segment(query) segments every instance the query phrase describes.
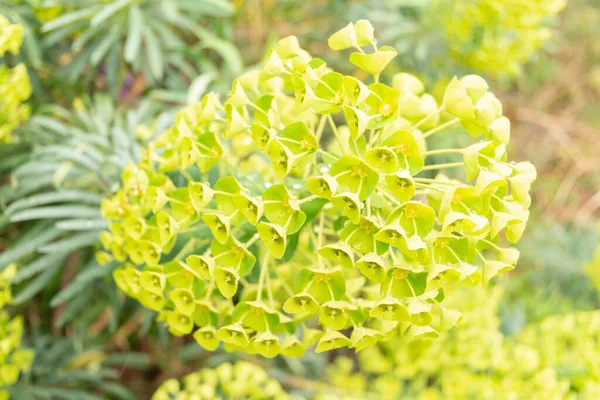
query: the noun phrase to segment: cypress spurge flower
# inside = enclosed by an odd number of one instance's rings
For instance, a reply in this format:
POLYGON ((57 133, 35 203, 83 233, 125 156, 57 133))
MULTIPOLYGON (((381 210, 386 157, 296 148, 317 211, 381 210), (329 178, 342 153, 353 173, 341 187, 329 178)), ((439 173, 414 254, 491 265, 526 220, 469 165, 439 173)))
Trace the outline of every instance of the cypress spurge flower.
POLYGON ((28 370, 31 366, 34 354, 32 350, 22 348, 21 342, 23 331, 23 319, 19 316, 15 317, 11 317, 5 307, 13 302, 9 281, 13 278, 16 273, 16 266, 12 264, 0 273, 0 399, 9 399, 9 393, 4 389, 16 383, 19 379, 20 374, 28 370))
MULTIPOLYGON (((11 135, 12 131, 29 118, 30 112, 29 106, 24 102, 30 97, 32 90, 26 66, 21 63, 11 68, 0 62, 0 145, 11 142, 11 135)), ((23 41, 23 26, 16 24, 12 24, 2 15, 0 15, 0 58, 4 57, 5 53, 9 52, 14 54, 18 54, 23 41)))
MULTIPOLYGON (((228 398, 241 400, 246 399, 282 400, 291 398, 284 390, 276 379, 269 377, 267 372, 257 365, 243 361, 239 361, 233 364, 224 362, 215 368, 205 368, 187 375, 180 381, 172 379, 163 382, 150 399, 155 400, 186 399, 204 399, 208 400, 228 398)), ((259 339, 264 343, 266 339, 259 339)))
POLYGON ((527 162, 515 164, 507 161, 508 124, 499 102, 483 79, 474 75, 451 80, 441 104, 437 104, 418 78, 403 72, 392 77, 392 82, 379 82, 380 72, 397 54, 392 49, 376 47, 371 24, 363 19, 336 32, 328 42, 333 50, 353 49, 350 61, 372 77, 364 81, 332 71, 322 60, 312 58, 293 37, 283 39, 270 51, 263 69, 246 73, 234 82, 230 95, 223 99, 208 93, 200 104, 187 107, 176 116, 175 125, 153 144, 146 160, 125 170, 123 188, 103 206, 111 230, 103 236, 108 251, 124 265, 114 272, 118 285, 126 294, 157 310, 174 335, 193 331, 198 344, 212 351, 221 340, 227 348, 273 357, 279 354, 298 356, 313 345, 319 352, 348 346, 359 352, 383 339, 401 335, 435 337, 460 322, 460 312, 443 307, 444 290, 455 285, 485 285, 495 276, 515 267, 519 251, 509 246, 520 238, 528 216, 530 186, 535 179, 535 169, 527 162), (429 138, 459 127, 477 139, 467 148, 426 150, 429 138), (457 158, 455 162, 435 164, 438 153, 457 158), (459 171, 454 180, 440 174, 447 169, 459 171))

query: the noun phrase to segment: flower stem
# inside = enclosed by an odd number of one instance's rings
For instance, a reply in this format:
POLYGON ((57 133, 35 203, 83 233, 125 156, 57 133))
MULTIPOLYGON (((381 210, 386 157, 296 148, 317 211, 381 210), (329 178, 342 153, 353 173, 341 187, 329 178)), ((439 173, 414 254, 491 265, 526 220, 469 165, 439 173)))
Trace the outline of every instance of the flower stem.
POLYGON ((433 135, 433 134, 437 133, 458 123, 460 120, 459 118, 455 118, 451 120, 434 128, 433 128, 428 131, 424 133, 423 132, 422 138, 426 138, 433 135))
POLYGON ((185 256, 187 254, 195 247, 197 243, 197 239, 195 237, 191 237, 186 243, 177 254, 174 258, 175 260, 179 260, 185 256))
POLYGON ((456 162, 454 163, 450 163, 438 164, 430 165, 423 167, 421 171, 435 170, 449 168, 454 168, 464 166, 464 162, 456 162))
POLYGON ((256 300, 259 301, 261 300, 262 293, 264 281, 268 270, 269 252, 265 251, 263 259, 260 266, 261 268, 259 279, 257 292, 257 296, 256 300))
POLYGON ((300 200, 299 199, 299 204, 303 204, 307 202, 309 202, 318 198, 320 196, 314 195, 310 195, 312 196, 309 196, 300 200))
POLYGON ((245 248, 248 248, 253 244, 259 239, 259 235, 257 233, 253 235, 244 245, 245 248))
POLYGON ((426 178, 413 178, 415 182, 427 183, 451 186, 459 186, 460 184, 455 182, 447 181, 443 181, 434 179, 426 178))
POLYGON ((436 111, 429 115, 425 117, 411 127, 410 131, 411 133, 413 132, 429 120, 437 115, 445 109, 445 105, 441 105, 436 111))
POLYGON ((324 150, 320 149, 318 149, 317 152, 318 152, 325 156, 332 158, 334 160, 338 160, 340 157, 335 156, 332 154, 324 150))

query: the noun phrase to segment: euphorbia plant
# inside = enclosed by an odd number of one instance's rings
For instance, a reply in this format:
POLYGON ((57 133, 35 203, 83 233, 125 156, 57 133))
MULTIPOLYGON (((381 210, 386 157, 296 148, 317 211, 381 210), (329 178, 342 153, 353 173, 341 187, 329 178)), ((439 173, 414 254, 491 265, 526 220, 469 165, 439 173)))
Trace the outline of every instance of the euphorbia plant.
POLYGON ((0 399, 9 399, 9 394, 7 388, 17 382, 21 373, 29 370, 33 359, 33 352, 29 349, 22 349, 21 342, 23 331, 23 320, 21 316, 11 317, 5 307, 12 303, 12 296, 9 282, 16 273, 16 266, 13 264, 0 272, 0 399))
POLYGON ((152 396, 152 400, 188 399, 214 399, 229 398, 242 400, 248 399, 282 400, 291 398, 283 389, 277 380, 273 379, 260 366, 244 361, 239 361, 234 364, 224 363, 213 369, 205 368, 187 375, 180 382, 175 379, 170 379, 164 382, 152 396))
POLYGON ((97 254, 102 263, 115 259, 123 264, 113 275, 123 292, 158 312, 174 335, 193 334, 200 345, 212 351, 222 341, 229 350, 243 350, 272 358, 278 354, 298 356, 315 343, 317 353, 346 346, 359 351, 393 335, 430 336, 451 328, 461 319, 460 311, 443 306, 444 289, 451 285, 485 285, 494 275, 514 268, 519 252, 503 243, 520 239, 528 216, 529 188, 536 175, 531 163, 507 163, 506 147, 511 124, 502 114, 502 106, 482 78, 473 75, 451 80, 439 105, 416 76, 401 73, 394 76, 390 85, 379 81, 379 74, 397 53, 390 47, 377 48, 371 24, 363 19, 338 31, 328 40, 332 50, 355 49, 349 61, 373 77, 370 83, 331 70, 324 61, 310 56, 292 36, 277 42, 262 69, 248 72, 235 81, 228 97, 222 103, 216 94, 207 94, 201 103, 182 110, 176 117, 176 124, 146 150, 141 164, 131 166, 123 173, 123 185, 113 198, 104 200, 103 212, 111 227, 102 237, 107 252, 97 254), (426 139, 459 125, 479 141, 469 147, 426 151, 426 139), (464 169, 467 179, 430 178, 427 172, 450 169, 464 169), (432 164, 432 156, 445 153, 458 157, 454 163, 432 164))
MULTIPOLYGON (((27 70, 24 64, 19 64, 11 68, 7 67, 4 63, 0 63, 0 144, 11 142, 11 135, 12 131, 29 118, 30 109, 24 102, 28 99, 31 94, 31 87, 28 75, 27 70)), ((7 52, 18 54, 23 40, 23 27, 17 24, 11 24, 4 16, 0 15, 0 59, 4 57, 7 52)))

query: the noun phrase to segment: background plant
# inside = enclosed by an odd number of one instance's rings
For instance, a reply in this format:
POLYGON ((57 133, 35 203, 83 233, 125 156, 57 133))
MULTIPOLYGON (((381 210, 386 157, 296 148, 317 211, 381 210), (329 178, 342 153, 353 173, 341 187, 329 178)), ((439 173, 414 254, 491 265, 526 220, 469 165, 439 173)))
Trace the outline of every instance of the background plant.
MULTIPOLYGON (((0 143, 10 142, 11 138, 11 132, 29 117, 29 107, 23 104, 31 94, 31 89, 26 70, 24 64, 19 64, 11 68, 7 67, 3 62, 0 66, 0 95, 2 99, 0 102, 1 111, 0 116, 0 143)), ((0 57, 4 57, 7 52, 18 54, 23 38, 23 30, 22 26, 15 24, 11 24, 4 16, 0 15, 0 57)))
MULTIPOLYGON (((493 292, 476 288, 464 289, 448 294, 448 302, 464 310, 464 319, 458 327, 435 340, 423 338, 407 343, 405 338, 397 338, 366 350, 358 355, 362 373, 354 373, 351 368, 337 368, 332 365, 329 372, 331 381, 342 387, 363 387, 366 394, 376 395, 378 388, 380 395, 396 399, 400 394, 407 398, 422 398, 441 399, 449 396, 455 398, 477 398, 483 394, 495 398, 499 396, 526 396, 531 398, 550 399, 576 398, 589 399, 597 397, 600 387, 597 380, 598 366, 593 360, 598 350, 598 334, 599 312, 595 311, 557 315, 545 318, 541 323, 530 324, 514 335, 506 335, 501 330, 501 320, 497 312, 502 294, 498 287, 493 292), (475 338, 485 341, 483 346, 471 346, 475 338), (396 386, 389 384, 369 385, 365 382, 395 382, 396 386)), ((352 364, 352 360, 343 360, 342 364, 352 364)))
MULTIPOLYGON (((247 6, 246 12, 239 16, 240 41, 244 41, 244 51, 253 50, 251 57, 260 57, 263 51, 259 47, 264 38, 273 38, 273 30, 259 28, 250 31, 249 26, 262 20, 276 26, 281 36, 296 34, 306 38, 307 48, 317 48, 334 29, 334 16, 354 21, 367 15, 378 29, 380 40, 396 49, 400 56, 388 67, 388 73, 402 71, 414 73, 432 85, 439 79, 447 79, 453 76, 475 73, 497 80, 509 81, 518 76, 526 65, 533 64, 540 69, 544 68, 539 62, 551 48, 554 41, 552 35, 556 26, 556 16, 567 4, 562 0, 545 0, 526 2, 518 1, 485 1, 471 0, 459 2, 444 0, 414 1, 410 0, 340 1, 300 2, 291 0, 280 2, 264 2, 258 9, 253 1, 242 2, 247 6), (313 21, 325 26, 331 26, 330 31, 316 31, 310 26, 313 21)), ((344 67, 344 59, 330 54, 327 60, 340 67, 344 67)))
MULTIPOLYGON (((20 223, 14 242, 9 234, 6 238, 12 242, 9 250, 0 255, 0 267, 17 261, 19 269, 13 281, 17 286, 15 304, 23 304, 50 286, 59 286, 60 277, 69 269, 78 276, 74 284, 51 295, 50 303, 54 308, 75 296, 85 296, 73 300, 67 313, 62 315, 59 325, 63 325, 79 313, 93 294, 90 286, 111 272, 100 269, 94 260, 94 245, 98 243, 100 230, 106 226, 100 214, 100 199, 112 192, 118 184, 119 175, 124 163, 137 157, 140 138, 152 134, 151 129, 138 126, 138 121, 146 120, 153 112, 150 104, 141 105, 137 112, 115 113, 112 101, 107 97, 98 96, 93 102, 77 101, 73 112, 57 106, 48 107, 44 114, 38 113, 20 133, 22 142, 2 148, 2 153, 7 155, 1 162, 6 168, 17 163, 18 167, 11 171, 10 181, 0 188, 3 200, 2 225, 20 223)), ((99 303, 95 311, 88 309, 87 316, 93 318, 104 311, 99 303)), ((111 294, 109 285, 105 290, 104 296, 111 294)))
POLYGON ((126 103, 135 103, 139 96, 152 89, 167 88, 167 91, 156 91, 153 96, 172 102, 184 101, 191 83, 200 90, 211 84, 226 88, 233 77, 241 72, 242 61, 236 49, 230 42, 227 24, 234 10, 227 0, 186 1, 182 0, 163 2, 151 0, 141 1, 115 1, 109 2, 82 0, 59 3, 49 0, 2 0, 3 13, 12 21, 21 25, 24 32, 23 61, 27 66, 32 80, 36 103, 52 100, 64 104, 65 97, 72 98, 84 91, 109 91, 112 97, 126 103))
POLYGON ((173 396, 186 397, 199 396, 203 398, 220 398, 224 396, 239 399, 252 399, 256 398, 269 399, 285 399, 289 398, 277 381, 269 377, 266 372, 256 365, 238 360, 235 364, 224 363, 213 369, 203 369, 185 376, 182 383, 174 379, 164 382, 154 394, 151 400, 168 400, 173 396))
POLYGON ((33 356, 32 350, 21 348, 21 342, 23 330, 23 322, 21 317, 15 317, 11 318, 6 309, 6 306, 12 304, 12 298, 9 281, 14 275, 16 271, 15 265, 11 265, 10 267, 4 270, 0 276, 0 342, 1 346, 0 351, 0 398, 8 399, 8 393, 5 388, 17 382, 21 373, 26 371, 30 368, 33 356))

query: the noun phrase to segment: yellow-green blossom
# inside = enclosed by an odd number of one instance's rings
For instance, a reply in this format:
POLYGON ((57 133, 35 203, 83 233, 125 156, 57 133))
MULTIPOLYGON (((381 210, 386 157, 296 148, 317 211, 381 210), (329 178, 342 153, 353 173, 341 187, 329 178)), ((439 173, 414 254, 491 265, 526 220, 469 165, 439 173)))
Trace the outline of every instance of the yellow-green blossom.
POLYGON ((8 393, 4 388, 17 382, 21 373, 29 369, 33 358, 33 351, 21 348, 21 339, 23 331, 23 322, 21 317, 11 317, 8 312, 4 307, 12 302, 9 281, 14 275, 16 271, 15 265, 10 265, 0 273, 0 400, 8 400, 8 393))
POLYGON ((435 0, 429 10, 430 17, 443 27, 450 52, 453 58, 467 66, 491 75, 516 74, 520 72, 521 68, 531 57, 551 36, 550 22, 565 6, 566 0, 463 0, 459 1, 435 0))
POLYGON ((286 400, 291 398, 282 388, 278 381, 270 377, 267 372, 257 365, 242 361, 234 363, 223 363, 213 369, 205 368, 185 376, 181 381, 170 379, 162 383, 151 399, 156 400, 186 399, 209 400, 227 399, 248 400, 254 399, 269 400, 286 400))
MULTIPOLYGON (((14 129, 29 118, 30 112, 28 105, 23 104, 31 95, 31 87, 27 70, 24 64, 19 64, 12 68, 10 68, 0 63, 0 143, 8 143, 11 139, 11 134, 14 129)), ((20 25, 11 24, 6 18, 0 15, 0 58, 7 52, 18 54, 23 38, 23 31, 20 25)))

